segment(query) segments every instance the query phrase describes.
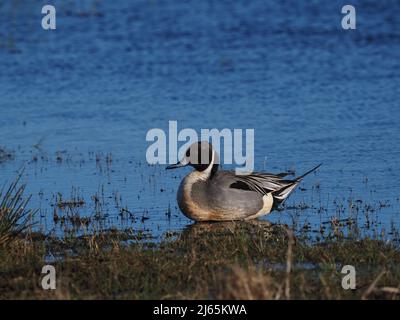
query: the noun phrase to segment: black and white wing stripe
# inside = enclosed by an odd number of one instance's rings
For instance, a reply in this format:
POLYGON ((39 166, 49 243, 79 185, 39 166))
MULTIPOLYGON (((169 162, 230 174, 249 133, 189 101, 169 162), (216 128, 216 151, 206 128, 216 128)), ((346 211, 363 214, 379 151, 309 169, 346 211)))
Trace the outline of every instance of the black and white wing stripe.
POLYGON ((231 188, 249 189, 264 195, 272 192, 273 196, 279 203, 283 202, 305 176, 318 169, 321 165, 321 164, 302 175, 293 180, 284 179, 282 178, 288 174, 284 173, 276 175, 267 173, 255 173, 247 175, 236 175, 234 179, 238 182, 231 184, 231 188))

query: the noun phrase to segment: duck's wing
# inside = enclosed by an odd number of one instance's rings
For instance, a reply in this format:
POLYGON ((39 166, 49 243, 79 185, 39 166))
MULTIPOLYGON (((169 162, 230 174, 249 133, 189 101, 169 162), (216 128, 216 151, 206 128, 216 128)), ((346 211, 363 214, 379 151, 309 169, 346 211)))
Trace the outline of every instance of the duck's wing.
POLYGON ((272 192, 272 194, 279 203, 283 202, 305 176, 318 169, 321 164, 302 175, 292 180, 283 178, 288 174, 284 173, 280 174, 262 173, 255 173, 244 175, 237 175, 233 172, 229 171, 222 171, 219 173, 225 176, 225 181, 229 182, 229 187, 244 190, 251 190, 264 195, 272 192))
POLYGON ((221 187, 237 189, 254 191, 264 195, 272 191, 278 190, 292 182, 292 180, 285 180, 283 176, 267 173, 255 173, 243 175, 238 175, 233 171, 218 171, 215 175, 210 181, 221 187))
POLYGON ((262 194, 265 194, 279 190, 291 184, 295 180, 285 180, 282 176, 266 173, 254 173, 246 175, 235 175, 235 182, 230 185, 231 188, 247 188, 262 194))

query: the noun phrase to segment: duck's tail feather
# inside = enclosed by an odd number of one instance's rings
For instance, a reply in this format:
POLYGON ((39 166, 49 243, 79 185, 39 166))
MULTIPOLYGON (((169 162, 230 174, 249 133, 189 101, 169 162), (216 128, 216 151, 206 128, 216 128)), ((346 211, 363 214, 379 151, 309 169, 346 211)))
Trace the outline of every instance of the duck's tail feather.
POLYGON ((298 177, 294 180, 290 181, 290 183, 282 188, 273 192, 272 194, 274 198, 276 206, 278 204, 279 204, 283 203, 292 191, 294 190, 304 177, 318 169, 322 164, 322 163, 310 170, 304 174, 298 177))
POLYGON ((272 193, 274 200, 275 200, 274 203, 279 204, 286 200, 286 199, 292 191, 296 188, 300 181, 293 181, 293 182, 286 186, 272 193))
POLYGON ((318 169, 322 164, 321 162, 320 164, 315 167, 302 175, 296 178, 295 181, 301 181, 304 177, 318 169))

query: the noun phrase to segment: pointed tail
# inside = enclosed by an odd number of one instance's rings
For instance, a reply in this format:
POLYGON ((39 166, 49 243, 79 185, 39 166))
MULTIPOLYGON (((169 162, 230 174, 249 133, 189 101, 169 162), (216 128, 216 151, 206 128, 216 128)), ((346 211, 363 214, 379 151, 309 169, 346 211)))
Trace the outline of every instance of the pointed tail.
POLYGON ((304 174, 291 181, 289 179, 289 184, 278 190, 274 192, 273 191, 273 196, 277 203, 278 204, 279 204, 286 200, 290 193, 294 190, 304 177, 318 169, 322 164, 322 163, 310 170, 304 174))
POLYGON ((301 181, 304 177, 318 169, 322 164, 321 162, 320 164, 315 167, 302 175, 296 178, 295 181, 301 181))

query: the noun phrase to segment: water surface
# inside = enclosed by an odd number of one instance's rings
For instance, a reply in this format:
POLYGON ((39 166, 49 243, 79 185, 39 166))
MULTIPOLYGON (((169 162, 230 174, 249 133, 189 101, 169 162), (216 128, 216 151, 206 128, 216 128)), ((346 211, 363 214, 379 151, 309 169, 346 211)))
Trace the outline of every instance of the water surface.
POLYGON ((54 225, 54 216, 77 214, 94 218, 100 210, 102 227, 133 228, 161 235, 168 231, 180 230, 191 223, 176 207, 175 194, 181 179, 190 169, 165 173, 165 166, 148 166, 144 154, 149 143, 144 140, 148 130, 155 127, 167 129, 169 120, 177 120, 179 128, 255 129, 255 169, 276 172, 293 168, 298 175, 323 161, 320 171, 308 177, 287 203, 287 209, 265 217, 270 221, 290 224, 298 220, 300 224, 308 223, 314 228, 334 217, 338 219, 356 217, 364 224, 370 219, 381 229, 389 230, 391 224, 399 225, 400 172, 398 158, 400 154, 399 98, 400 6, 399 1, 352 1, 357 10, 357 30, 345 31, 340 28, 342 1, 198 1, 136 0, 132 1, 54 1, 57 11, 57 31, 43 31, 40 26, 41 6, 37 1, 0 1, 0 146, 14 151, 15 159, 0 164, 1 183, 12 180, 21 166, 25 166, 24 180, 33 196, 30 206, 40 209, 39 226, 47 232, 63 232, 59 222, 54 225), (64 200, 80 198, 85 204, 77 208, 59 210, 55 205, 60 194, 64 200))

